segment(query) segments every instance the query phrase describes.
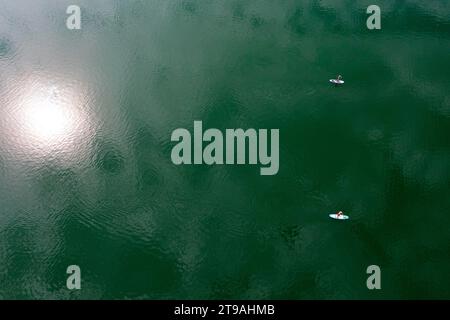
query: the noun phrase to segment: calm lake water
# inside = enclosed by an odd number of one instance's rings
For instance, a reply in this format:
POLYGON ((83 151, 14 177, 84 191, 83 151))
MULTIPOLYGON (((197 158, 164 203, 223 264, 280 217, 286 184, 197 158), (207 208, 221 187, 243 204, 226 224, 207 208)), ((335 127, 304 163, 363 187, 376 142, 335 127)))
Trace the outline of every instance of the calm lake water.
POLYGON ((218 298, 365 299, 450 298, 450 147, 450 1, 376 1, 382 11, 382 29, 371 31, 366 28, 366 8, 374 1, 257 1, 147 1, 77 0, 82 10, 82 30, 73 31, 66 29, 66 9, 74 0, 0 1, 0 299, 218 298), (202 120, 205 128, 280 128, 280 172, 273 176, 260 176, 258 166, 175 166, 171 161, 171 133, 179 127, 192 130, 194 120, 202 120), (80 265, 83 289, 70 292, 66 287, 68 265, 80 265), (370 265, 380 265, 382 290, 368 291, 366 269, 370 265), (330 219, 327 215, 342 209, 351 219, 344 222, 330 219), (327 82, 341 73, 347 84, 336 89, 327 82))

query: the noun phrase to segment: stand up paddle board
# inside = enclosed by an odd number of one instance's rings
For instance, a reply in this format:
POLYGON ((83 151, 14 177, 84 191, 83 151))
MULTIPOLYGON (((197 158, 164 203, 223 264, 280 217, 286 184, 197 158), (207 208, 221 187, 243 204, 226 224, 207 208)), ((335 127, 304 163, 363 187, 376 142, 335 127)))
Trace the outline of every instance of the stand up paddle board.
POLYGON ((345 215, 341 214, 342 215, 333 214, 328 215, 333 219, 340 220, 345 220, 349 219, 349 217, 345 215))
POLYGON ((329 81, 334 84, 344 84, 345 82, 346 81, 334 79, 330 79, 329 81))

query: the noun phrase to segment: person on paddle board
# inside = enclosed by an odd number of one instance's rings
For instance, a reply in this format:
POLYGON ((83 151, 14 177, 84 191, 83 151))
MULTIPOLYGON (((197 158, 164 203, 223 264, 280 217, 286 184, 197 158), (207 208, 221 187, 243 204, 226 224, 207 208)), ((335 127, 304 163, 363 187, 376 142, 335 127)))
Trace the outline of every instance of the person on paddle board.
POLYGON ((341 212, 340 210, 337 214, 337 217, 340 218, 343 214, 342 210, 341 212))
POLYGON ((341 84, 343 84, 342 77, 341 75, 338 75, 336 79, 331 79, 330 82, 332 82, 334 85, 336 87, 341 84))

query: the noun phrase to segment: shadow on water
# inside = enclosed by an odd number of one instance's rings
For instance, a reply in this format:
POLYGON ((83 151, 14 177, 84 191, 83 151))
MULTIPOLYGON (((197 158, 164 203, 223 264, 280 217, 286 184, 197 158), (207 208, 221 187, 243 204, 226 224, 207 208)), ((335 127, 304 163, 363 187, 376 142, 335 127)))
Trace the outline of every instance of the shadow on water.
POLYGON ((11 62, 16 52, 14 47, 14 43, 7 37, 0 35, 0 63, 2 60, 6 60, 11 62))
POLYGON ((104 141, 98 141, 93 145, 96 150, 95 155, 94 165, 101 170, 110 174, 118 174, 124 168, 125 164, 125 158, 122 153, 112 142, 104 141))

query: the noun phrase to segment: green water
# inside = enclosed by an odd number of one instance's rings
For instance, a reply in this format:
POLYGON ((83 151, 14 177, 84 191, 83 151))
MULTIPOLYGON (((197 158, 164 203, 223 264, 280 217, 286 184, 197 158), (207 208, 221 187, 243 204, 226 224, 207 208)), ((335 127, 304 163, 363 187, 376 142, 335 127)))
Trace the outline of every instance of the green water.
POLYGON ((366 8, 375 1, 236 1, 176 1, 0 0, 0 299, 18 299, 227 298, 240 299, 365 299, 450 298, 450 146, 450 1, 376 1, 382 11, 382 29, 371 31, 366 28, 366 8), (180 127, 192 130, 194 120, 201 120, 207 128, 276 128, 280 130, 280 172, 273 176, 260 176, 258 166, 175 166, 171 161, 171 132, 180 127), (82 30, 73 31, 66 29, 66 7, 76 2, 82 9, 82 30), (73 263, 81 267, 82 290, 71 291, 66 288, 66 268, 73 263), (381 290, 368 291, 366 268, 373 264, 381 267, 381 290), (346 222, 331 220, 327 214, 342 210, 351 217, 346 222), (336 89, 327 82, 341 73, 347 84, 336 89))

